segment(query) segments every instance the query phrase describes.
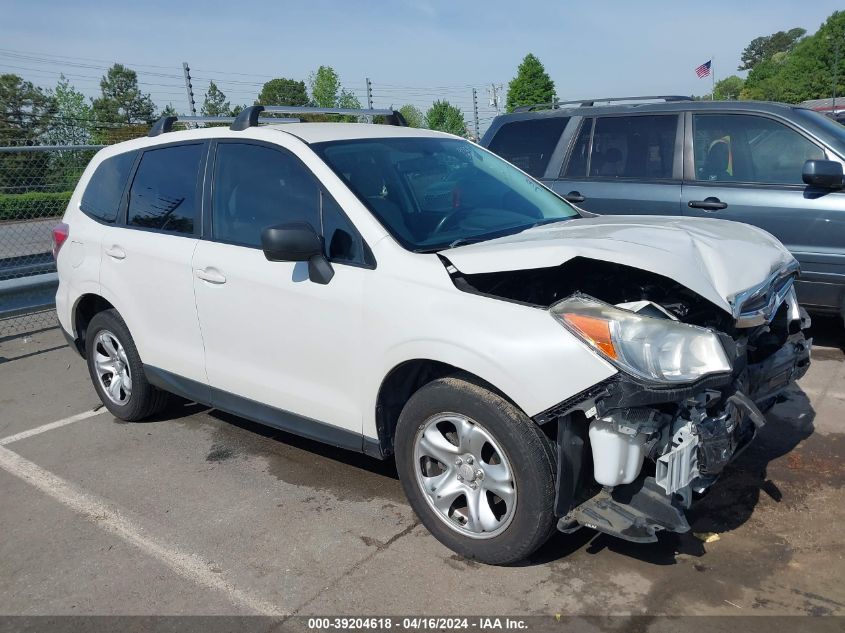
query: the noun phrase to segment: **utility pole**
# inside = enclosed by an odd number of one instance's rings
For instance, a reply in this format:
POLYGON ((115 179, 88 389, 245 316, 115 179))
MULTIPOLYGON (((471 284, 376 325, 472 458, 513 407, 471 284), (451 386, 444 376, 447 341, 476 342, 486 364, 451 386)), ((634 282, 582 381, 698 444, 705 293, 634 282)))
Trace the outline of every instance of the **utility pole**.
POLYGON ((839 50, 839 43, 838 39, 834 39, 834 60, 833 75, 832 98, 832 104, 831 113, 834 117, 836 113, 836 95, 838 76, 839 50))
POLYGON ((372 86, 370 78, 366 78, 366 87, 367 105, 368 109, 373 109, 372 90, 372 86))
POLYGON ((473 107, 474 123, 475 139, 477 143, 480 139, 478 110, 477 91, 473 87, 472 91, 473 107))
POLYGON ((183 71, 189 107, 189 112, 192 116, 196 116, 196 110, 192 86, 189 66, 187 62, 183 62, 183 71))
POLYGON ((494 108, 495 108, 497 115, 500 111, 500 93, 503 89, 502 84, 497 85, 493 83, 488 91, 490 95, 490 100, 489 105, 494 108))

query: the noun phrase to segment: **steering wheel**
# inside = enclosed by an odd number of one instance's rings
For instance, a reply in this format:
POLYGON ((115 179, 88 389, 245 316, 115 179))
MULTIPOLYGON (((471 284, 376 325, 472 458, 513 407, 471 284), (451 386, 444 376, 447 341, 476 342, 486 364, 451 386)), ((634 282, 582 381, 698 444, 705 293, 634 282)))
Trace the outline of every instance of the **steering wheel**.
POLYGON ((435 235, 446 229, 447 225, 454 224, 455 218, 474 210, 469 208, 459 208, 453 210, 444 216, 437 224, 431 235, 435 235))

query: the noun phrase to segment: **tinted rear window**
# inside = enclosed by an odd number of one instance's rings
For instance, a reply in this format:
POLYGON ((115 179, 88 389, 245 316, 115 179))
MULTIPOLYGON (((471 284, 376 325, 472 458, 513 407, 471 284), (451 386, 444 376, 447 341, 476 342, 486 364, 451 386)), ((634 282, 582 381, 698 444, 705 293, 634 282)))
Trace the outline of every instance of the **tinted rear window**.
POLYGON ((487 149, 504 158, 532 176, 539 178, 544 175, 552 154, 570 117, 545 117, 507 123, 498 130, 487 149))
POLYGON ((82 196, 81 207, 86 214, 96 219, 110 223, 114 222, 118 213, 123 193, 133 164, 137 155, 137 152, 127 152, 104 160, 96 169, 89 182, 82 196))
POLYGON ((200 144, 167 147, 145 151, 143 155, 131 187, 127 221, 126 225, 179 233, 193 233, 196 215, 197 185, 199 166, 205 145, 200 144))

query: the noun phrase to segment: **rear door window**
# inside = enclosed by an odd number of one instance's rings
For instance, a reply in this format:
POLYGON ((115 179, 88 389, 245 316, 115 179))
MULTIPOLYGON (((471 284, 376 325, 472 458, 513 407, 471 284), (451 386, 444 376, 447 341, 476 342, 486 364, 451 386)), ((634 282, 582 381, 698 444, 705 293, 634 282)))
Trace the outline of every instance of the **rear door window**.
POLYGON ((821 148, 788 126, 766 117, 751 115, 697 115, 693 118, 694 176, 696 181, 721 182, 741 182, 767 184, 802 185, 802 174, 804 162, 810 159, 825 159, 825 153, 821 148))
POLYGON ((569 120, 569 117, 558 116, 531 119, 506 123, 497 132, 487 148, 507 160, 535 178, 539 178, 544 175, 552 154, 569 120))
POLYGON ((89 182, 83 194, 81 201, 81 209, 86 215, 103 222, 112 223, 116 220, 131 169, 138 154, 133 151, 120 154, 103 160, 96 169, 89 182))
POLYGON ((127 226, 184 234, 193 234, 198 215, 197 194, 199 168, 205 149, 205 144, 191 144, 166 147, 144 151, 130 190, 127 226))
POLYGON ((602 117, 596 119, 592 137, 588 174, 590 178, 615 179, 672 180, 678 119, 677 115, 642 115, 640 116, 602 117))

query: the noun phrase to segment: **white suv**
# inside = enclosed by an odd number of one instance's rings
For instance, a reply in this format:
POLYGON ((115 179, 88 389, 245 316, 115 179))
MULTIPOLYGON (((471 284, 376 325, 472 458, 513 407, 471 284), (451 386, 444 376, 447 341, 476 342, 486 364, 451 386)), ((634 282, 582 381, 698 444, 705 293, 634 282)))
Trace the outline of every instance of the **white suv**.
POLYGON ((161 411, 171 393, 284 430, 382 459, 393 457, 412 508, 435 537, 462 555, 499 565, 525 559, 556 529, 568 532, 586 526, 633 541, 654 541, 657 530, 687 531, 684 511, 751 439, 764 420, 761 413, 809 364, 808 320, 794 299, 795 260, 779 242, 761 230, 739 223, 691 218, 596 216, 574 207, 525 173, 477 145, 447 134, 392 125, 353 123, 296 123, 257 125, 261 105, 246 109, 231 126, 173 132, 171 118, 158 123, 149 136, 100 150, 86 170, 54 235, 60 283, 57 295, 58 317, 70 343, 86 357, 94 385, 107 409, 120 419, 137 420, 161 411))

